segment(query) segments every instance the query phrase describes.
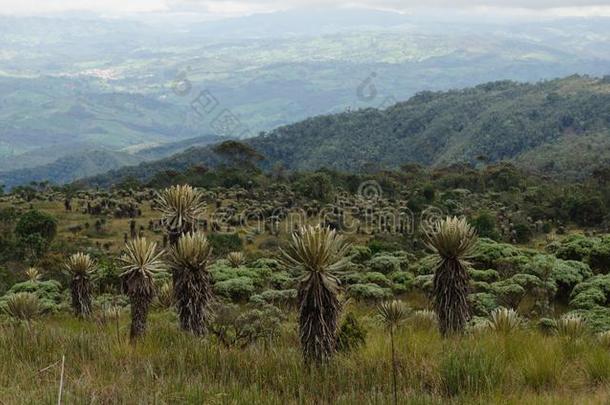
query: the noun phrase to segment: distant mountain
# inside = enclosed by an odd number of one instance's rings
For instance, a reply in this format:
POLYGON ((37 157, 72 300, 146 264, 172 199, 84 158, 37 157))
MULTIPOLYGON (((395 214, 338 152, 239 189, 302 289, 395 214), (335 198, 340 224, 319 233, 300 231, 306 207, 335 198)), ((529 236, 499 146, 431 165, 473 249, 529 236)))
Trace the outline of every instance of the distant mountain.
MULTIPOLYGON (((476 163, 510 160, 530 169, 575 178, 584 176, 597 167, 610 164, 610 77, 602 79, 579 76, 532 84, 509 82, 494 82, 466 89, 446 92, 424 92, 384 110, 368 109, 316 117, 276 129, 268 134, 246 141, 265 156, 265 168, 280 163, 293 170, 309 170, 325 167, 348 171, 357 171, 370 168, 396 168, 403 164, 412 163, 435 166, 461 162, 476 163)), ((216 165, 222 161, 210 147, 193 148, 169 158, 115 171, 86 180, 86 184, 107 186, 130 177, 146 181, 158 172, 166 170, 184 170, 195 165, 216 165)))
POLYGON ((15 166, 14 170, 0 171, 0 183, 8 189, 18 185, 28 184, 33 181, 48 181, 55 184, 62 184, 72 182, 78 179, 92 176, 122 167, 135 165, 145 161, 159 159, 178 153, 195 146, 203 146, 219 142, 228 138, 212 135, 206 135, 172 143, 168 143, 142 149, 131 153, 100 149, 95 150, 90 146, 82 145, 77 149, 75 145, 71 155, 50 161, 39 152, 28 154, 39 159, 40 165, 26 168, 15 166))
POLYGON ((374 107, 386 107, 424 90, 439 91, 472 86, 489 81, 510 80, 533 82, 576 73, 600 76, 610 73, 610 19, 561 19, 522 24, 426 18, 379 11, 335 9, 320 11, 312 9, 265 14, 213 22, 195 22, 188 20, 139 21, 81 15, 61 17, 0 17, 0 171, 30 168, 93 150, 131 151, 192 138, 206 133, 245 138, 318 115, 374 107))

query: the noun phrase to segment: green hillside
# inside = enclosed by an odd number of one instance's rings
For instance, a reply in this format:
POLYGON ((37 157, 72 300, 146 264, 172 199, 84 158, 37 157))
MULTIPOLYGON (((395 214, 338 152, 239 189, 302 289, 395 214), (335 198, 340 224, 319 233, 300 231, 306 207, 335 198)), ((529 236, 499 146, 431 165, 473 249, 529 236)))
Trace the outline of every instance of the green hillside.
MULTIPOLYGON (((481 161, 495 162, 505 160, 513 160, 528 169, 578 177, 608 163, 607 147, 610 143, 610 80, 578 76, 533 84, 523 84, 511 82, 494 82, 467 89, 444 92, 425 92, 385 110, 368 109, 316 117, 295 124, 282 127, 247 142, 266 157, 264 164, 267 169, 279 163, 292 170, 308 170, 326 167, 348 171, 358 171, 372 168, 395 168, 408 163, 436 166, 459 162, 474 163, 481 161), (579 153, 571 153, 577 144, 579 153)), ((132 177, 143 180, 149 179, 155 172, 166 170, 182 170, 194 165, 214 165, 221 161, 210 148, 193 148, 170 158, 112 172, 89 180, 93 184, 108 185, 121 179, 132 177)))

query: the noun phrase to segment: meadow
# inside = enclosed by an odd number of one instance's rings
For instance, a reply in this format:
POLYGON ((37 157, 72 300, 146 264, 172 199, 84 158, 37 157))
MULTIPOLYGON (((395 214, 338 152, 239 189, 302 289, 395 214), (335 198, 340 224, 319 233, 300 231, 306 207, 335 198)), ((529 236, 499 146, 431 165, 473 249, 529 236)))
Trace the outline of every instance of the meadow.
POLYGON ((547 218, 539 213, 567 190, 500 166, 464 174, 462 181, 473 189, 457 188, 455 171, 417 176, 417 184, 404 173, 394 173, 395 183, 389 182, 386 173, 344 186, 352 178, 331 177, 326 173, 305 174, 277 185, 260 173, 255 186, 113 188, 107 191, 40 186, 17 189, 0 198, 0 357, 0 404, 58 403, 69 404, 162 404, 185 403, 238 404, 355 404, 443 404, 448 403, 607 404, 610 393, 610 275, 610 237, 591 223, 596 207, 587 204, 587 217, 582 210, 546 211, 547 218), (409 211, 417 215, 392 217, 390 213, 409 211))
MULTIPOLYGON (((64 404, 161 404, 184 403, 237 404, 259 403, 272 404, 336 403, 341 404, 383 404, 392 402, 392 381, 389 338, 375 320, 373 307, 354 308, 361 316, 368 330, 367 345, 352 353, 340 354, 330 363, 321 367, 306 367, 302 360, 294 318, 283 324, 280 336, 271 342, 261 342, 243 349, 226 348, 210 339, 197 338, 179 331, 172 312, 156 312, 152 316, 148 335, 135 345, 129 344, 126 333, 127 319, 121 316, 118 328, 115 322, 103 324, 75 319, 69 316, 55 316, 29 325, 4 323, 0 332, 0 353, 4 360, 0 368, 0 398, 4 404, 56 403, 60 377, 60 359, 65 356, 64 404)), ((605 347, 594 337, 575 338, 542 335, 534 330, 524 328, 505 335, 488 331, 446 340, 441 338, 433 325, 423 323, 412 317, 396 335, 399 403, 412 404, 479 403, 516 404, 607 404, 610 393, 610 347, 605 347)))

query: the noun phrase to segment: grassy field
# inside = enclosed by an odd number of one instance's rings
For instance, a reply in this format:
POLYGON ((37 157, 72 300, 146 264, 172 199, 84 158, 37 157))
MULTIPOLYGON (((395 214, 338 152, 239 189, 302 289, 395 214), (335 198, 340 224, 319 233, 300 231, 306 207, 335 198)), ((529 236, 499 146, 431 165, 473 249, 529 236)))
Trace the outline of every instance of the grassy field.
MULTIPOLYGON (((313 403, 364 404, 384 404, 392 402, 390 346, 386 333, 374 321, 372 308, 360 307, 355 309, 368 331, 367 345, 354 352, 339 355, 324 368, 308 368, 302 363, 294 318, 285 324, 278 340, 256 344, 243 349, 225 348, 210 338, 196 338, 179 331, 172 311, 153 312, 147 337, 133 347, 127 340, 128 319, 124 314, 119 324, 77 320, 67 315, 57 315, 29 325, 3 322, 0 331, 0 404, 48 404, 57 402, 61 357, 65 356, 64 404, 164 404, 187 403, 234 404, 309 404, 313 403)), ((610 397, 610 351, 591 337, 576 340, 544 336, 535 331, 523 329, 506 336, 485 332, 447 340, 442 340, 436 330, 411 320, 397 334, 399 403, 412 404, 478 403, 517 404, 607 404, 610 397)))

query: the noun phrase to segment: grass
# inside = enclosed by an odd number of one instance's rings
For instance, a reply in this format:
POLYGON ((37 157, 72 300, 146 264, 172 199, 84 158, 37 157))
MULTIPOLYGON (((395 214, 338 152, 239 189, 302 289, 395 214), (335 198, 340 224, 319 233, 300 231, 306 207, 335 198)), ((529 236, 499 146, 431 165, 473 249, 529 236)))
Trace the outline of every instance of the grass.
MULTIPOLYGON (((3 322, 0 331, 0 394, 2 403, 52 403, 56 401, 59 378, 59 360, 66 355, 64 396, 66 404, 183 403, 238 404, 364 403, 377 404, 391 403, 392 396, 389 342, 385 333, 366 316, 361 317, 369 329, 367 345, 356 352, 340 355, 325 367, 308 369, 301 361, 294 319, 285 324, 280 338, 271 344, 259 344, 243 349, 223 348, 211 339, 200 339, 179 331, 173 312, 164 311, 151 314, 149 334, 138 344, 132 347, 127 340, 127 313, 121 319, 119 340, 114 324, 102 325, 64 315, 55 315, 28 325, 3 322)), ((586 349, 581 356, 566 356, 565 345, 571 343, 559 337, 544 337, 533 331, 519 331, 506 336, 489 333, 442 340, 436 331, 412 327, 407 323, 397 334, 398 389, 401 403, 532 403, 539 404, 574 403, 605 404, 610 393, 610 352, 587 336, 586 349)))

